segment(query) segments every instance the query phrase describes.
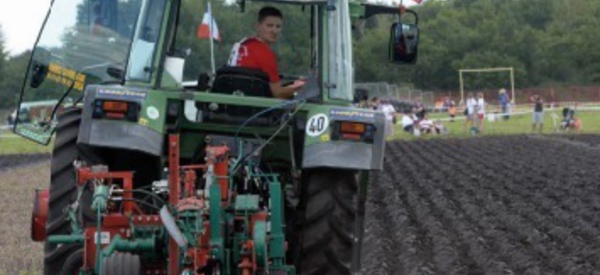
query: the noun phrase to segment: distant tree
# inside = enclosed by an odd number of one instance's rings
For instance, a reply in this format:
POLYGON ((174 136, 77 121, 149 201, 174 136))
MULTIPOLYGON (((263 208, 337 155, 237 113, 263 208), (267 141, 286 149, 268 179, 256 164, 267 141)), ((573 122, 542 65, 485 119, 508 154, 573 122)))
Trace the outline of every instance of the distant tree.
POLYGON ((5 102, 4 98, 6 93, 6 88, 5 79, 9 79, 6 75, 6 67, 8 63, 6 62, 7 53, 5 50, 5 42, 3 33, 1 24, 0 26, 0 108, 4 108, 3 103, 5 102))
POLYGON ((13 108, 17 104, 27 69, 27 67, 31 55, 31 51, 26 51, 16 56, 9 57, 7 60, 8 65, 6 68, 5 73, 7 77, 4 82, 3 88, 0 92, 0 106, 13 108))
POLYGON ((6 65, 6 61, 7 53, 5 50, 5 45, 4 35, 2 30, 2 26, 0 24, 0 89, 2 86, 3 80, 5 77, 4 72, 6 65))
POLYGON ((28 51, 17 56, 9 56, 8 52, 5 49, 5 41, 0 25, 0 109, 9 108, 14 108, 17 103, 18 97, 23 80, 25 76, 26 69, 31 52, 28 51))

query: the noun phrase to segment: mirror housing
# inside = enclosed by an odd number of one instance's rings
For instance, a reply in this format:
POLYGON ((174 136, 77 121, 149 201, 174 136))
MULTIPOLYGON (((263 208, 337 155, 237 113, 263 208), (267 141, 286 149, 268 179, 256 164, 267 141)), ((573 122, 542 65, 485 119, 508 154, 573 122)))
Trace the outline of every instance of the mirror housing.
POLYGON ((389 43, 389 60, 394 63, 415 64, 417 59, 418 52, 419 32, 418 25, 399 22, 395 22, 391 27, 389 43))
POLYGON ((31 61, 30 66, 30 80, 29 84, 31 88, 38 88, 44 81, 49 71, 50 56, 51 56, 50 52, 43 48, 39 48, 34 51, 31 61))
POLYGON ((44 64, 34 61, 32 63, 30 86, 32 88, 38 88, 42 83, 45 79, 48 73, 48 66, 44 64))

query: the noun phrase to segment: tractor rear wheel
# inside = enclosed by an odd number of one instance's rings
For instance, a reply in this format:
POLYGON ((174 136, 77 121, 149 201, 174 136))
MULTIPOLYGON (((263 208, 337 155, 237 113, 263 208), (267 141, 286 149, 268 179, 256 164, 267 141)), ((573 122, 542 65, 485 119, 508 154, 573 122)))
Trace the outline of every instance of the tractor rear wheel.
POLYGON ((355 243, 356 232, 355 227, 358 184, 357 171, 334 169, 319 169, 308 171, 308 179, 303 187, 303 205, 305 218, 301 227, 301 239, 302 245, 301 249, 300 274, 305 275, 328 274, 333 275, 352 274, 353 251, 361 242, 355 243))
POLYGON ((59 275, 68 275, 79 274, 80 270, 84 263, 84 254, 83 249, 78 249, 73 253, 66 259, 63 267, 62 268, 62 273, 59 275))
MULTIPOLYGON (((59 116, 51 162, 51 176, 49 192, 48 213, 46 228, 46 236, 57 235, 71 234, 71 225, 68 219, 67 208, 76 200, 77 194, 77 190, 75 170, 73 164, 77 160, 86 162, 88 165, 93 164, 102 163, 98 153, 88 146, 76 145, 81 119, 81 108, 68 108, 59 116)), ((49 275, 62 274, 63 268, 66 260, 73 254, 81 251, 82 245, 78 244, 71 244, 57 245, 46 242, 44 249, 44 274, 49 275)), ((89 203, 91 202, 83 197, 91 198, 89 193, 82 197, 80 208, 81 212, 80 215, 84 219, 89 218, 89 203)))

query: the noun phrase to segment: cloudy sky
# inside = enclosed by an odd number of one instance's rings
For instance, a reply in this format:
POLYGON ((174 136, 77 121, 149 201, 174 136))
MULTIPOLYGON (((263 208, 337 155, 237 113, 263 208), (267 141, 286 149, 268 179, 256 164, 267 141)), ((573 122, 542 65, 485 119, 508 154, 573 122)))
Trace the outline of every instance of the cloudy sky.
MULTIPOLYGON (((0 4, 0 25, 5 42, 5 47, 9 54, 13 55, 21 53, 27 49, 31 49, 35 41, 51 2, 51 0, 2 0, 0 4)), ((415 3, 411 0, 404 0, 404 5, 411 5, 415 3)))
POLYGON ((51 0, 5 0, 0 3, 0 24, 4 37, 6 50, 11 54, 17 54, 31 48, 37 37, 37 35, 42 24, 50 4, 51 0))

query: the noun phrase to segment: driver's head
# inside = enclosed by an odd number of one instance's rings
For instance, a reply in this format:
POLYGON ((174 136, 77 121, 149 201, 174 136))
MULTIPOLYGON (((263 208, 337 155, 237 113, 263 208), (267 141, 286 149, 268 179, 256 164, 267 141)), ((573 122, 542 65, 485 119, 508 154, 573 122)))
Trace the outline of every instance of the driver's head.
POLYGON ((272 44, 276 42, 281 31, 282 27, 282 19, 283 17, 281 11, 276 8, 267 6, 262 8, 259 12, 258 17, 258 22, 256 23, 257 37, 269 44, 272 44))

